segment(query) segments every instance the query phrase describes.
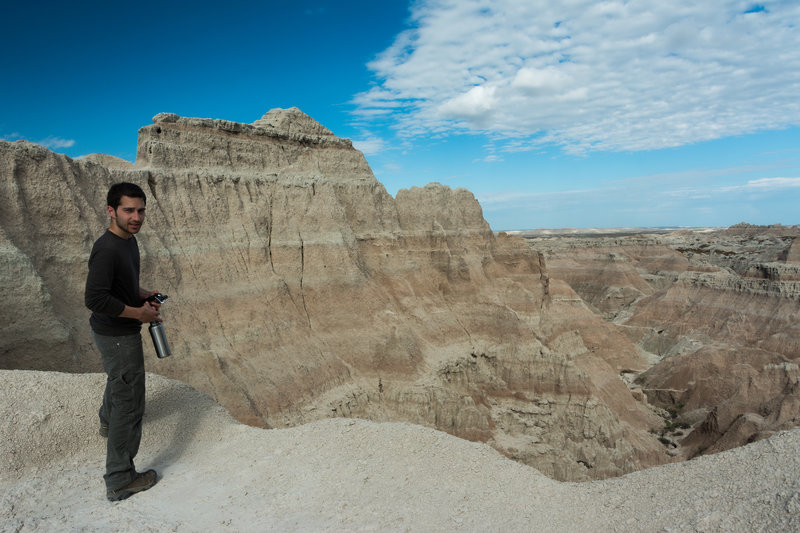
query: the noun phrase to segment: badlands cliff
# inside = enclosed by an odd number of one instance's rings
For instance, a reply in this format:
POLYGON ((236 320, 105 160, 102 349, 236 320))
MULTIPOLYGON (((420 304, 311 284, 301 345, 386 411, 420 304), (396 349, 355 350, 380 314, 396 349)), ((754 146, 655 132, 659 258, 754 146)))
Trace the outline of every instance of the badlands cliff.
POLYGON ((691 231, 620 236, 563 236, 555 239, 529 234, 533 248, 545 254, 550 275, 566 280, 594 312, 624 331, 654 365, 644 374, 629 373, 652 404, 665 408, 666 423, 659 436, 676 456, 689 458, 704 453, 718 452, 768 437, 777 431, 800 425, 800 256, 800 229, 796 226, 756 226, 741 224, 722 230, 691 231))
POLYGON ((393 199, 373 175, 362 154, 299 110, 273 110, 252 124, 160 114, 140 130, 136 165, 98 154, 78 161, 27 142, 0 142, 0 286, 5 304, 0 312, 0 360, 3 368, 84 372, 102 371, 91 341, 82 295, 90 244, 107 226, 104 199, 109 184, 123 180, 139 183, 148 194, 148 220, 138 237, 143 259, 142 285, 171 295, 162 312, 174 356, 160 361, 147 352, 147 370, 180 380, 213 397, 242 423, 269 428, 284 428, 333 417, 412 422, 488 445, 559 480, 602 479, 674 460, 654 432, 664 423, 637 391, 632 392, 619 374, 645 371, 650 365, 621 329, 591 312, 567 284, 551 277, 543 257, 520 238, 493 234, 471 192, 435 184, 401 191, 393 199))

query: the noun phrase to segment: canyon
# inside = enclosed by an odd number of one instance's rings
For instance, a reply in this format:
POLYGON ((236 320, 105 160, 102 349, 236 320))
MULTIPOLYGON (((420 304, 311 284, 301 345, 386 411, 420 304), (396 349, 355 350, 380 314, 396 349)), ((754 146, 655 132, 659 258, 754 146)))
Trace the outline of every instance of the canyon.
POLYGON ((566 280, 593 312, 624 332, 653 364, 645 373, 626 373, 633 389, 639 387, 650 403, 664 410, 665 426, 659 433, 661 441, 678 457, 691 458, 704 453, 714 453, 766 438, 781 430, 793 427, 800 423, 800 331, 800 229, 796 226, 755 226, 743 223, 723 229, 683 230, 656 233, 560 235, 556 237, 529 232, 525 233, 534 248, 544 254, 551 276, 566 280))
POLYGON ((251 124, 162 113, 140 130, 135 164, 98 153, 76 160, 28 142, 0 142, 0 292, 5 305, 0 313, 0 368, 94 374, 103 370, 89 334, 88 311, 83 306, 83 288, 91 244, 108 226, 104 197, 111 183, 130 180, 148 192, 146 225, 137 237, 142 257, 141 285, 170 295, 162 313, 173 356, 158 360, 145 338, 147 370, 188 384, 222 404, 239 422, 263 428, 287 428, 336 417, 419 424, 491 446, 504 455, 558 480, 581 481, 608 478, 757 440, 797 424, 799 276, 797 228, 733 227, 721 233, 684 232, 626 237, 541 237, 492 232, 471 192, 434 183, 389 195, 375 177, 361 152, 296 108, 272 110, 251 124))

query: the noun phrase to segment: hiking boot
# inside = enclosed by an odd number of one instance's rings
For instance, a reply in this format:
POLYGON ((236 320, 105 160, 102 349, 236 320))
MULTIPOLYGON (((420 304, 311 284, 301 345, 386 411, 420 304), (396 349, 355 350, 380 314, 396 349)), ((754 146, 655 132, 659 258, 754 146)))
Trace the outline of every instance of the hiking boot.
POLYGON ((141 473, 137 473, 134 479, 126 485, 116 490, 107 490, 107 499, 110 501, 116 501, 123 500, 136 493, 147 490, 156 484, 157 478, 157 474, 155 470, 150 470, 141 473))
POLYGON ((107 425, 103 425, 101 424, 99 428, 98 432, 101 437, 106 438, 108 437, 109 428, 107 425))

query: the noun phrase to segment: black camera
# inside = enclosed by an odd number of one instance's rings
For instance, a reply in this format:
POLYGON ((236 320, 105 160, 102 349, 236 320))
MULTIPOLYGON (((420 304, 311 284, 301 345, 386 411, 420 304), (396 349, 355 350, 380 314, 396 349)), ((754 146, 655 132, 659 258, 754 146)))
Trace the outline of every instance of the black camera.
POLYGON ((161 304, 162 303, 166 301, 168 297, 168 295, 162 294, 160 293, 156 293, 151 295, 144 300, 147 302, 153 302, 161 304))

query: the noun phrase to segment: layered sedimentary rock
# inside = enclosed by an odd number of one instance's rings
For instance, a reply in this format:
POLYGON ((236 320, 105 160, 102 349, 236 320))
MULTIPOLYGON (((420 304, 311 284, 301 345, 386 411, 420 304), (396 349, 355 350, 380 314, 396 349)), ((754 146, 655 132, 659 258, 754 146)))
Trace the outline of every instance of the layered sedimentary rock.
POLYGON ((103 166, 109 169, 129 169, 133 168, 133 164, 123 159, 105 154, 89 154, 81 158, 83 161, 89 161, 103 166))
POLYGON ((0 311, 0 351, 3 367, 81 372, 102 370, 89 336, 88 312, 83 306, 83 288, 91 243, 108 226, 104 197, 110 183, 123 180, 139 183, 148 194, 147 221, 138 237, 142 255, 142 286, 170 294, 162 312, 174 357, 158 361, 148 347, 148 370, 181 380, 214 397, 242 422, 265 427, 284 427, 333 416, 406 421, 434 427, 464 438, 488 442, 504 453, 559 479, 577 480, 607 477, 672 460, 650 430, 662 422, 620 378, 620 372, 642 372, 649 366, 626 335, 594 314, 567 284, 550 278, 543 257, 518 237, 494 236, 471 192, 435 184, 401 191, 393 199, 374 177, 362 154, 297 109, 271 111, 253 125, 161 114, 140 131, 135 168, 98 158, 74 160, 29 143, 0 143, 0 254, 3 300, 20 302, 0 311))
POLYGON ((796 265, 800 265, 800 238, 795 237, 792 242, 787 249, 785 255, 784 262, 788 264, 796 265))
POLYGON ((678 447, 672 452, 686 457, 720 451, 751 442, 800 423, 800 288, 794 256, 800 227, 738 225, 721 231, 684 231, 661 235, 632 235, 624 237, 576 237, 532 240, 534 247, 545 254, 552 277, 565 279, 595 310, 621 328, 655 364, 637 379, 649 401, 666 409, 665 443, 678 447))

